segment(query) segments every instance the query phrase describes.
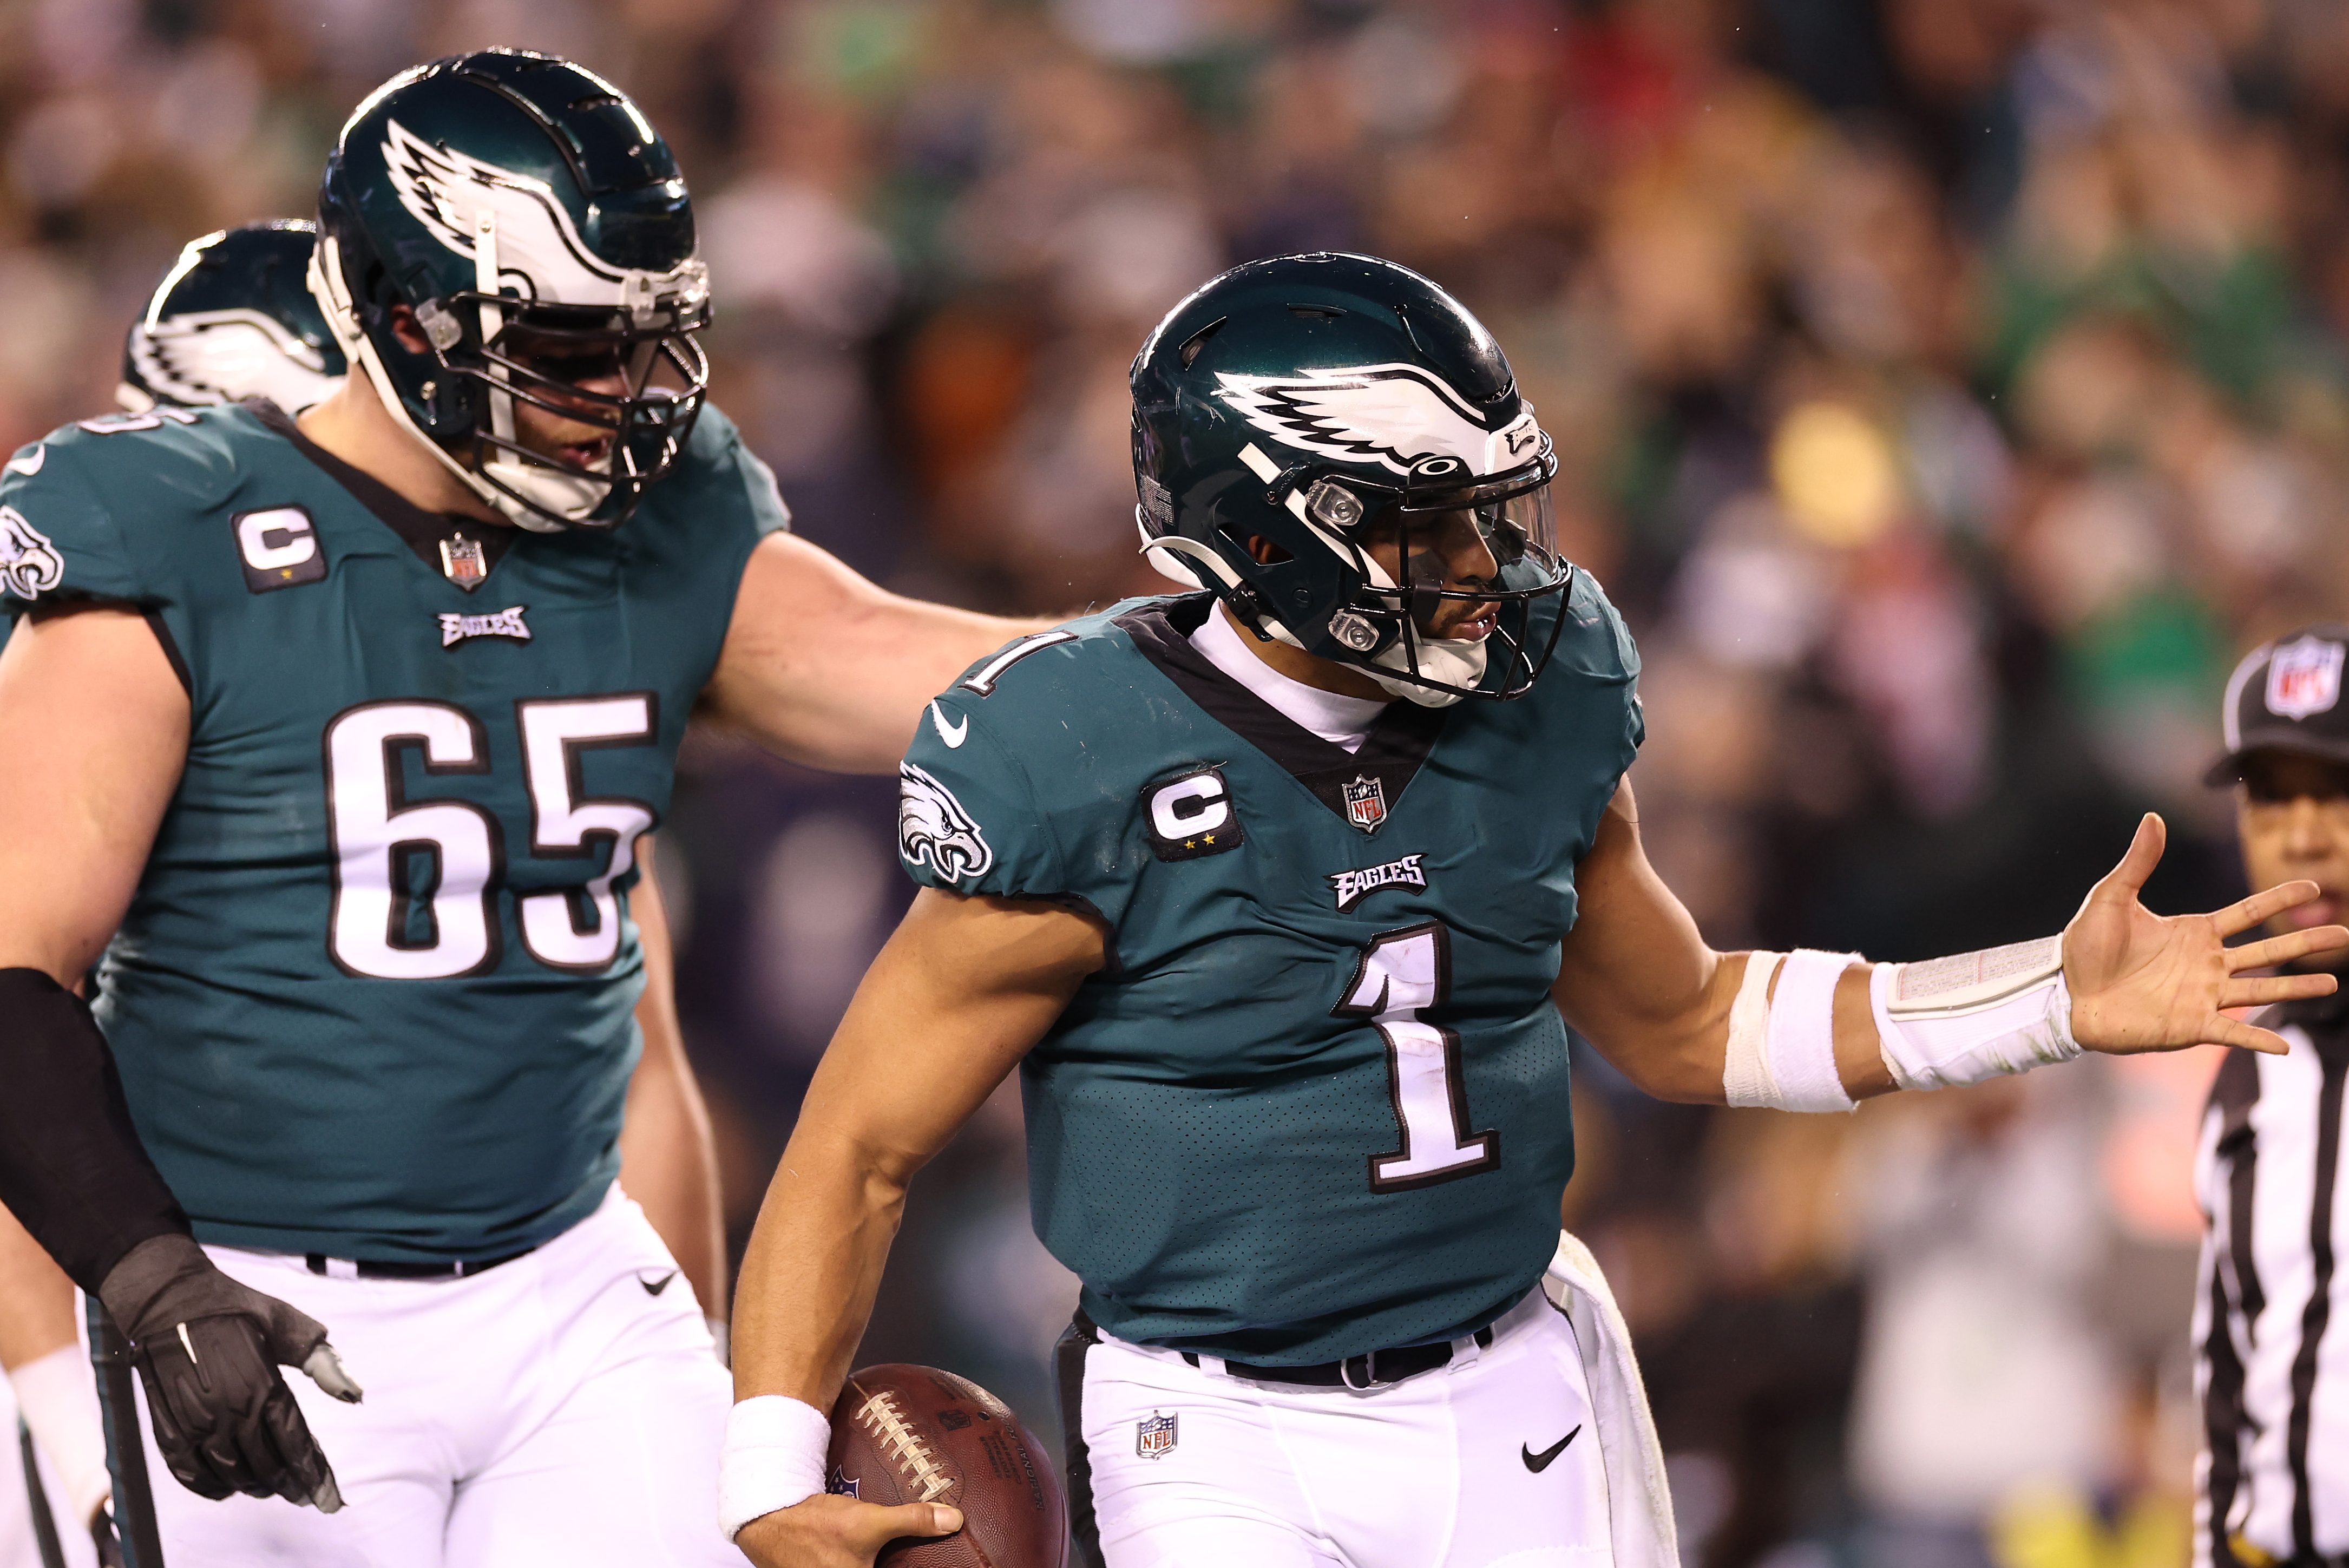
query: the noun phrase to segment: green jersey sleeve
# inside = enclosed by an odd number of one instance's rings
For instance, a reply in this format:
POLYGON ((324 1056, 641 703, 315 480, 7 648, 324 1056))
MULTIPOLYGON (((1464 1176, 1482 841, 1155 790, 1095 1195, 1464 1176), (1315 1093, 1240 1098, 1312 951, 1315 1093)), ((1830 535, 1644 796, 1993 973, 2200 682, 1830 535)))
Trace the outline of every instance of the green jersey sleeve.
POLYGON ((1111 782, 1114 763, 1073 731, 1066 716, 1083 709, 1096 647, 1066 633, 1050 633, 1013 643, 927 707, 901 769, 899 852, 905 870, 921 885, 960 893, 1040 899, 1083 905, 1115 928, 1132 897, 1143 854, 1133 842, 1131 792, 1111 782))
POLYGON ((0 470, 0 611, 13 617, 38 604, 83 601, 147 603, 156 596, 150 586, 141 582, 119 526, 70 450, 42 441, 19 449, 0 470))

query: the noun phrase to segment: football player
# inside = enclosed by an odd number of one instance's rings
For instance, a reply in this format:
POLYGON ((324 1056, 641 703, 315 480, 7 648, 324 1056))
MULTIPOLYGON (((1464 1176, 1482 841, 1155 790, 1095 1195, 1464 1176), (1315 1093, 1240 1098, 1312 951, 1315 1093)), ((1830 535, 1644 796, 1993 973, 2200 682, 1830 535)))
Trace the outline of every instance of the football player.
POLYGON ((882 770, 901 755, 929 692, 1020 627, 888 595, 793 536, 771 477, 706 398, 707 286, 687 191, 667 144, 611 84, 552 57, 492 50, 403 72, 354 112, 326 169, 311 289, 353 374, 296 419, 271 403, 156 407, 70 426, 16 454, 0 477, 0 604, 17 623, 0 658, 0 806, 17 825, 0 843, 0 1198, 131 1338, 168 1485, 156 1497, 173 1563, 719 1563, 733 1557, 709 1521, 725 1384, 677 1258, 613 1184, 649 954, 628 912, 689 711, 699 704, 786 756, 823 768, 882 770), (96 965, 92 1002, 69 988, 96 965))
POLYGON ((827 1412, 864 1327, 909 1178, 1015 1066, 1025 1091, 1035 1227, 1084 1287, 1061 1359, 1073 1522, 1087 1561, 1117 1568, 1433 1568, 1610 1562, 1605 1424, 1568 1321, 1540 1290, 1572 1161, 1565 1018, 1644 1089, 1667 1098, 1826 1111, 1897 1088, 1959 1083, 2097 1051, 2281 1043, 2220 1009, 2331 991, 2331 976, 2234 977, 2237 971, 2349 943, 2337 925, 2226 948, 2225 938, 2316 893, 2296 882, 2210 916, 2158 919, 2135 900, 2163 844, 2153 817, 2061 937, 1922 965, 1870 966, 1853 954, 1713 953, 1642 856, 1627 769, 1643 735, 1633 643, 1597 583, 1554 552, 1547 493, 1557 463, 1494 338, 1441 288, 1383 261, 1320 254, 1249 264, 1215 280, 1173 310, 1133 365, 1133 449, 1144 548, 1206 592, 1131 602, 1004 649, 938 696, 903 767, 902 858, 924 890, 866 977, 821 1066, 768 1197, 740 1283, 722 1524, 766 1568, 864 1565, 889 1537, 952 1529, 957 1512, 934 1501, 889 1509, 826 1492, 827 1412))
POLYGON ((126 335, 118 403, 126 412, 143 412, 162 404, 185 408, 214 407, 251 397, 264 397, 290 415, 300 415, 333 391, 348 367, 306 281, 318 230, 311 221, 273 220, 204 235, 185 246, 126 335))

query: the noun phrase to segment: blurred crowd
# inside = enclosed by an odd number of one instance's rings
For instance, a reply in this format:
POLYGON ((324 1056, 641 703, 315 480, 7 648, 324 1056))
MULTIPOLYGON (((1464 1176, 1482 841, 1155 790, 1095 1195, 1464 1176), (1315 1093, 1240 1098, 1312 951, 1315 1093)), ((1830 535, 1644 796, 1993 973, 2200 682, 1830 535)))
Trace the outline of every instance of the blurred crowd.
MULTIPOLYGON (((493 43, 566 53, 633 92, 675 144, 694 189, 717 297, 717 397, 778 472, 802 531, 903 590, 1006 611, 1071 611, 1154 587, 1134 554, 1124 372, 1144 331, 1185 291, 1229 263, 1291 250, 1367 249, 1419 268, 1464 296, 1497 333, 1563 458, 1558 502, 1568 549, 1624 605, 1642 643, 1651 739, 1635 770, 1649 851, 1718 947, 1824 945, 1900 959, 2042 934, 2057 927, 2148 806, 2174 824, 2156 907, 2230 895, 2229 803, 2199 785, 2234 655, 2286 624, 2340 614, 2349 458, 2349 5, 2289 0, 6 0, 0 23, 0 436, 9 447, 108 403, 123 326, 181 243, 221 224, 306 212, 335 128, 369 86, 412 60, 493 43)), ((2186 1173, 2208 1056, 2059 1071, 1830 1121, 1656 1106, 1592 1059, 1578 1084, 1584 1167, 1568 1205, 1624 1294, 1657 1398, 1692 1563, 2141 1568, 2183 1563, 2193 1422, 2185 1343, 2195 1222, 2186 1173)), ((694 739, 661 863, 678 905, 686 1018, 719 1118, 739 1238, 829 1027, 907 893, 893 865, 889 786, 792 772, 714 733, 694 739)), ((872 1348, 963 1367, 1040 1413, 1043 1353, 1074 1291, 1026 1231, 1016 1096, 1003 1095, 918 1190, 872 1348)))

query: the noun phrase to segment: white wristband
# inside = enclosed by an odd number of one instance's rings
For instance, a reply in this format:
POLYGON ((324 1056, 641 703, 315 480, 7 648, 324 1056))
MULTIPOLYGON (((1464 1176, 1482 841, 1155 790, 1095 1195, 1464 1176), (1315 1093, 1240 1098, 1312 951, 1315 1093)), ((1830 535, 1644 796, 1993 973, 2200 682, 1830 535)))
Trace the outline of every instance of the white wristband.
POLYGON ((1751 954, 1731 1012, 1723 1084, 1727 1104, 1806 1112, 1849 1111, 1856 1107, 1842 1084, 1835 1058, 1833 1021, 1835 991, 1844 971, 1861 959, 1856 954, 1800 950, 1783 955, 1764 951, 1751 954))
POLYGON ((74 1519, 86 1527, 111 1493, 103 1429, 91 1363, 78 1344, 68 1344, 7 1373, 22 1418, 53 1468, 74 1519))
POLYGON ((720 1464, 719 1521, 722 1533, 730 1542, 745 1525, 771 1512, 793 1506, 826 1490, 825 1469, 831 1437, 830 1418, 807 1403, 786 1396, 770 1395, 741 1400, 730 1408, 720 1464))
POLYGON ((1848 1112, 1857 1108, 1842 1084, 1835 1056, 1833 1019, 1835 992, 1843 972, 1861 960, 1858 954, 1798 950, 1789 954, 1781 970, 1770 1006, 1767 1053, 1779 1092, 1778 1108, 1797 1112, 1848 1112))
POLYGON ((1870 997, 1883 1059, 1894 1080, 1904 1088, 1934 1088, 1971 1084, 2079 1057, 2083 1049, 2070 1033, 2070 996, 2062 970, 2062 938, 2058 936, 1918 964, 1877 965, 1871 976, 1870 997))

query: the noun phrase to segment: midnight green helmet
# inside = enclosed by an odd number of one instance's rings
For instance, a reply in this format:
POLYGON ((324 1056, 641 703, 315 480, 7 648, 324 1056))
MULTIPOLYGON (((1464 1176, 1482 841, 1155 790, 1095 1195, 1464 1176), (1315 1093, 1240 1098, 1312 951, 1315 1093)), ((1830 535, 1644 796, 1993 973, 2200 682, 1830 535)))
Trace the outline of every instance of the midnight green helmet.
POLYGON ((296 414, 327 396, 346 372, 347 363, 305 281, 318 231, 307 221, 274 220, 205 235, 186 245, 127 335, 118 402, 131 412, 159 405, 202 407, 261 396, 296 414))
POLYGON ((1563 595, 1574 569, 1557 556, 1548 491, 1557 463, 1497 344, 1458 302, 1426 278, 1379 258, 1319 253, 1248 263, 1222 274, 1177 304, 1149 337, 1133 367, 1133 451, 1143 549, 1163 573, 1214 591, 1247 626, 1366 673, 1396 695, 1437 707, 1469 695, 1508 699, 1528 691, 1556 643, 1562 603, 1537 615, 1539 602, 1563 595), (1444 570, 1436 542, 1473 529, 1493 567, 1464 585, 1444 570), (1477 638, 1438 638, 1424 631, 1445 601, 1474 603, 1477 638), (1365 547, 1374 539, 1396 544, 1402 579, 1384 570, 1365 547))
POLYGON ((708 363, 693 335, 708 322, 708 288, 687 189, 669 148, 633 104, 606 81, 560 58, 493 49, 437 61, 400 74, 363 101, 345 127, 326 166, 319 205, 323 234, 312 283, 338 340, 391 409, 482 499, 520 526, 539 530, 617 526, 680 456, 707 392, 708 363), (578 458, 533 451, 516 438, 515 407, 523 403, 603 431, 578 458), (404 342, 394 320, 405 305, 423 342, 404 342), (587 380, 618 383, 616 394, 585 389, 587 380))

